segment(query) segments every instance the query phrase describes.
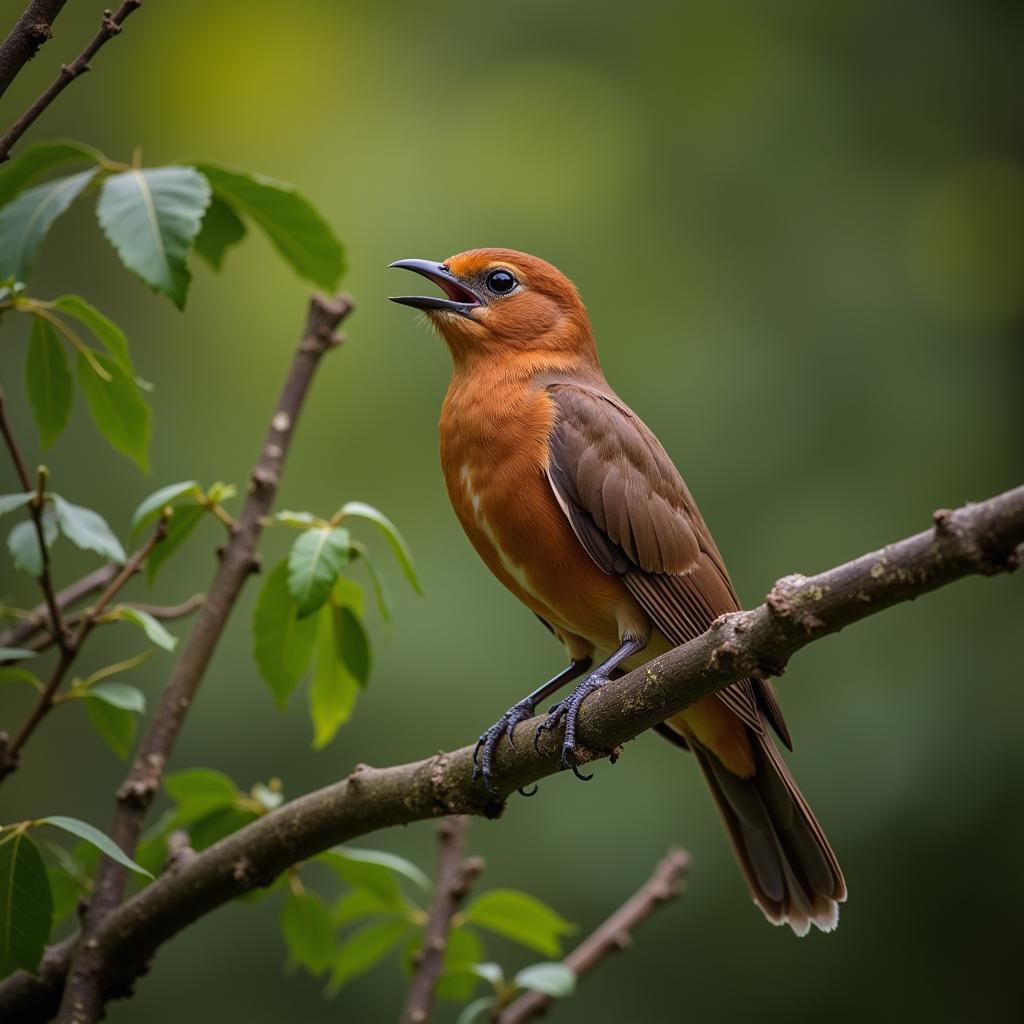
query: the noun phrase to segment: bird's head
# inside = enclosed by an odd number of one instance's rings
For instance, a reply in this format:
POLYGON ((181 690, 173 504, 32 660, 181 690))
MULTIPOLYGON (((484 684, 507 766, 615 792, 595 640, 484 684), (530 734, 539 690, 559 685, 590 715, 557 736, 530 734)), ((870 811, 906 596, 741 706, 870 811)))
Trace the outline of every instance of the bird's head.
POLYGON ((506 248, 474 249, 454 256, 441 263, 417 259, 398 260, 389 267, 410 270, 430 280, 442 289, 444 296, 405 295, 392 297, 392 301, 422 310, 446 341, 456 361, 479 356, 495 356, 510 352, 589 353, 594 348, 587 315, 574 284, 554 266, 536 257, 506 248))

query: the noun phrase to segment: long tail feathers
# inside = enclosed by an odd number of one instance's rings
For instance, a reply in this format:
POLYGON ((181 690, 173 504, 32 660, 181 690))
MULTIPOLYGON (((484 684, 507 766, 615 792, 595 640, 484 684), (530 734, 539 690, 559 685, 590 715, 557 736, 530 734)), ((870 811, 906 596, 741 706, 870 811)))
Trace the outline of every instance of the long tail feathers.
POLYGON ((693 742, 691 746, 724 821, 729 839, 754 900, 771 923, 788 924, 799 937, 807 934, 812 924, 826 933, 838 925, 839 903, 846 899, 846 887, 839 864, 822 829, 769 737, 750 732, 750 741, 755 753, 756 772, 751 778, 742 778, 728 771, 712 752, 693 742))

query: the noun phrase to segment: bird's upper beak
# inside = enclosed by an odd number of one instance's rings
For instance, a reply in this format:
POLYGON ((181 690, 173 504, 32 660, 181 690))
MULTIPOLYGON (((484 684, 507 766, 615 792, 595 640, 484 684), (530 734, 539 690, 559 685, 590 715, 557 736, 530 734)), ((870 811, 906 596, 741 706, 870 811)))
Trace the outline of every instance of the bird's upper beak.
POLYGON ((402 259, 392 263, 388 267, 410 270, 423 276, 437 284, 445 293, 447 298, 436 296, 390 296, 391 301, 426 311, 448 311, 468 315, 473 309, 483 305, 482 299, 472 290, 457 280, 446 265, 422 259, 402 259))

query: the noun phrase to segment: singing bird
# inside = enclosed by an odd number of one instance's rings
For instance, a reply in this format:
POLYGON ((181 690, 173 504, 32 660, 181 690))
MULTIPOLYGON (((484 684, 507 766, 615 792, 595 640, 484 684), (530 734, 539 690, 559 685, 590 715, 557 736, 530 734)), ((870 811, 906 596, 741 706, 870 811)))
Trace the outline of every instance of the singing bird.
MULTIPOLYGON (((555 267, 532 255, 498 248, 467 251, 440 263, 416 259, 398 260, 390 266, 415 272, 437 284, 445 296, 396 296, 393 301, 422 310, 449 346, 454 369, 440 419, 441 461, 451 503, 473 546, 495 576, 555 634, 567 650, 570 666, 513 706, 481 736, 476 749, 485 783, 491 786, 495 748, 505 734, 511 742, 516 724, 533 716, 539 703, 571 680, 584 677, 539 728, 553 728, 564 721, 563 763, 572 768, 578 710, 584 699, 618 671, 629 670, 705 631, 716 617, 741 607, 723 559, 679 472, 653 433, 611 388, 602 372, 587 312, 573 283, 555 267), (593 668, 596 650, 608 655, 593 668)), ((789 749, 792 744, 774 690, 768 681, 747 678, 667 719, 658 730, 692 752, 714 798, 752 897, 768 919, 804 936, 812 924, 827 932, 835 927, 847 887, 826 836, 771 740, 769 724, 789 749)))

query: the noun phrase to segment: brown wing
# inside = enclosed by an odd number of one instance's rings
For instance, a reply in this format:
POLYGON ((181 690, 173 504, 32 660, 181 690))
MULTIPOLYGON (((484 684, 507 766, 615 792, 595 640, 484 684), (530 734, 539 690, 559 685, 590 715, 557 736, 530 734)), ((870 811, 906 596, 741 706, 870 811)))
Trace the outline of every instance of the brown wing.
MULTIPOLYGON (((718 615, 740 609, 738 599, 717 547, 674 464, 648 427, 613 393, 594 386, 554 382, 545 388, 557 410, 549 442, 548 478, 557 499, 584 548, 605 572, 619 574, 662 633, 678 645, 704 632, 718 615)), ((759 711, 763 711, 788 747, 791 741, 771 685, 744 679, 719 692, 718 697, 754 731, 763 732, 759 711)))

